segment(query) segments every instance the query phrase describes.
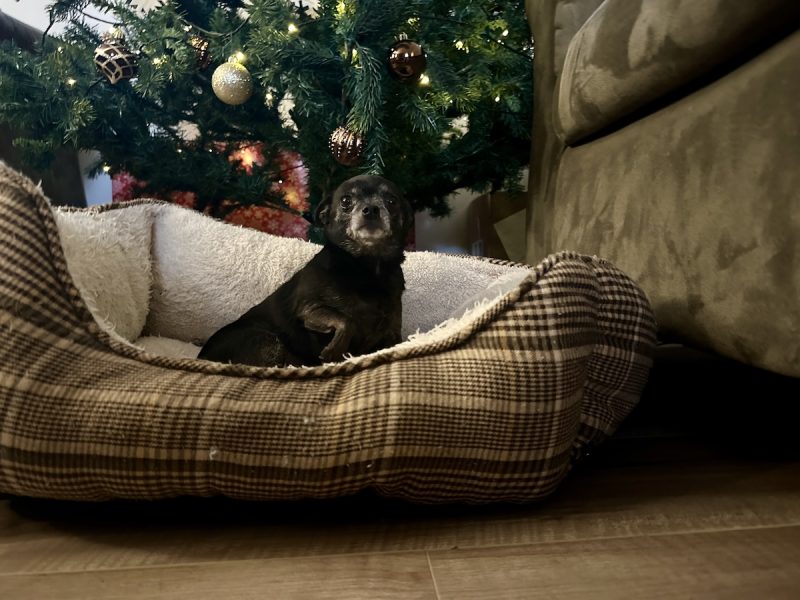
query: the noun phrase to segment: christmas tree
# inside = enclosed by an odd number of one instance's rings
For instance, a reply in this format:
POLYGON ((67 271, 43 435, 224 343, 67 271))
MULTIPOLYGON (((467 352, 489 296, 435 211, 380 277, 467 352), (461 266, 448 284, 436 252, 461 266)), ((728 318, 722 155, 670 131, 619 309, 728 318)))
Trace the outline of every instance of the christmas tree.
POLYGON ((234 206, 271 205, 301 212, 309 207, 287 201, 280 184, 292 168, 307 168, 312 206, 348 177, 363 172, 383 174, 403 188, 418 210, 427 209, 437 215, 447 213, 446 197, 459 187, 483 190, 514 186, 529 158, 532 46, 522 0, 501 2, 420 0, 322 0, 310 3, 284 0, 176 0, 161 2, 154 10, 140 11, 133 3, 110 0, 58 0, 50 5, 51 21, 70 22, 59 38, 43 36, 41 46, 28 53, 5 41, 0 48, 0 119, 26 132, 14 142, 32 165, 45 168, 55 149, 65 144, 100 151, 103 161, 95 167, 114 174, 128 173, 137 180, 139 194, 165 197, 170 190, 192 192, 197 208, 220 217, 234 206), (115 26, 101 37, 97 21, 115 26), (248 149, 257 151, 259 159, 247 158, 248 149), (102 17, 88 18, 89 7, 102 17))

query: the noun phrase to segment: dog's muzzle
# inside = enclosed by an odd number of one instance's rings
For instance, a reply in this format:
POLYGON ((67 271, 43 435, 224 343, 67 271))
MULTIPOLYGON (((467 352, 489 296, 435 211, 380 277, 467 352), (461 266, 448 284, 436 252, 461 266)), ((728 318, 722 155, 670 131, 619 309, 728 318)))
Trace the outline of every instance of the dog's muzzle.
POLYGON ((391 232, 391 227, 388 212, 382 207, 377 205, 369 204, 358 207, 352 214, 349 230, 350 237, 364 243, 372 243, 377 242, 389 236, 391 232))

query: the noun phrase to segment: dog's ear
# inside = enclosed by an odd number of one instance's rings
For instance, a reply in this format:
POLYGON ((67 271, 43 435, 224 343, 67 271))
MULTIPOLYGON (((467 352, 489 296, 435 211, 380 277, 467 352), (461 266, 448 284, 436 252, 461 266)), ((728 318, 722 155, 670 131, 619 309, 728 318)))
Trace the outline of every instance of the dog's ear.
POLYGON ((321 201, 317 206, 314 212, 314 224, 319 227, 323 227, 328 225, 330 221, 330 212, 332 204, 332 199, 329 195, 321 201))

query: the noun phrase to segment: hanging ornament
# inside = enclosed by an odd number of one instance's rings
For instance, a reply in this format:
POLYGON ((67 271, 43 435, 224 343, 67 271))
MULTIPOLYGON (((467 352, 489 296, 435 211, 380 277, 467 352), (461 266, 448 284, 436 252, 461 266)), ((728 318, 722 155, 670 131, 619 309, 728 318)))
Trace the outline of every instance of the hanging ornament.
POLYGON ((364 145, 364 141, 360 136, 343 126, 339 127, 331 134, 329 144, 330 151, 334 159, 339 163, 345 166, 356 166, 360 161, 364 145))
POLYGON ((189 44, 194 48, 195 52, 196 63, 199 69, 202 70, 206 69, 210 64, 212 60, 212 57, 209 50, 209 41, 199 35, 194 35, 189 38, 189 44))
POLYGON ((102 36, 102 43, 95 49, 94 60, 96 67, 108 80, 112 84, 135 77, 138 71, 138 59, 126 45, 123 32, 119 29, 114 28, 102 36))
POLYGON ((426 54, 422 46, 416 42, 409 40, 403 35, 400 40, 394 43, 389 50, 388 59, 390 73, 397 79, 403 83, 409 84, 417 82, 422 77, 427 65, 427 61, 426 54))
POLYGON ((228 62, 224 63, 217 67, 212 75, 212 88, 216 96, 222 101, 230 105, 238 105, 244 103, 252 96, 253 86, 251 75, 244 65, 235 57, 230 57, 228 62))
POLYGON ((499 3, 490 3, 486 11, 490 18, 492 20, 500 18, 503 14, 503 5, 499 3))

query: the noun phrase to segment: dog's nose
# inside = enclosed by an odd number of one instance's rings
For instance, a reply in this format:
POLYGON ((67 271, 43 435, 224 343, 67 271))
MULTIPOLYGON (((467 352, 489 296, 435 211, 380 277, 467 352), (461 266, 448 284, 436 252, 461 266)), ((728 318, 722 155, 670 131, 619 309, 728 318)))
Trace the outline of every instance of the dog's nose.
POLYGON ((379 208, 376 206, 369 205, 362 208, 362 214, 366 217, 374 217, 378 215, 379 208))

